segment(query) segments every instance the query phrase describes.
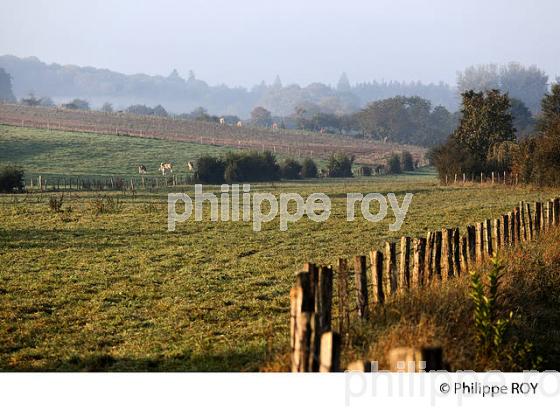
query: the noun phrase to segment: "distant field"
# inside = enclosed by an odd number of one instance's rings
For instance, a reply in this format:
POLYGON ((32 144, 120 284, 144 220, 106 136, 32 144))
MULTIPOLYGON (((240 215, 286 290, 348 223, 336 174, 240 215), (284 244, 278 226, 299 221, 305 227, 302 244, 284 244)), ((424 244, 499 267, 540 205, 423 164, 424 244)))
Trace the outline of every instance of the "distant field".
MULTIPOLYGON (((289 290, 293 282, 293 274, 304 262, 335 263, 338 257, 351 257, 381 246, 385 240, 407 235, 415 237, 430 229, 458 226, 496 216, 508 210, 520 200, 549 199, 559 192, 525 187, 489 186, 441 187, 431 172, 400 176, 276 183, 251 185, 253 189, 272 193, 297 192, 305 197, 314 192, 325 192, 333 201, 332 214, 326 223, 314 223, 305 218, 284 232, 278 230, 278 219, 266 224, 261 232, 253 232, 250 223, 234 222, 189 221, 178 225, 175 233, 166 232, 166 196, 162 194, 107 194, 122 202, 114 212, 95 215, 96 204, 102 197, 95 193, 66 193, 64 200, 64 214, 49 211, 48 198, 55 194, 0 195, 0 370, 203 370, 226 371, 263 369, 275 354, 288 351, 289 290), (381 223, 370 223, 359 217, 354 223, 345 220, 345 201, 347 192, 396 192, 400 202, 407 191, 415 194, 401 232, 388 232, 392 217, 381 223)), ((92 171, 98 166, 79 157, 92 171)), ((25 166, 32 167, 34 162, 30 159, 25 166)))
POLYGON ((185 142, 78 132, 52 131, 40 129, 0 126, 0 165, 15 164, 23 167, 28 174, 57 175, 80 175, 119 176, 138 175, 138 164, 146 165, 149 175, 155 175, 161 162, 170 162, 174 164, 176 172, 186 172, 187 161, 194 161, 203 154, 219 155, 232 150, 231 148, 185 142))
POLYGON ((366 164, 383 163, 392 152, 410 151, 417 160, 423 160, 425 149, 420 147, 401 145, 331 134, 324 134, 295 130, 275 130, 245 126, 241 127, 223 125, 207 122, 118 113, 110 114, 92 111, 65 110, 57 108, 29 107, 7 104, 0 104, 0 124, 57 130, 80 131, 103 134, 124 135, 193 142, 203 144, 243 149, 268 150, 288 156, 307 156, 324 159, 334 152, 342 152, 356 156, 356 162, 366 164))

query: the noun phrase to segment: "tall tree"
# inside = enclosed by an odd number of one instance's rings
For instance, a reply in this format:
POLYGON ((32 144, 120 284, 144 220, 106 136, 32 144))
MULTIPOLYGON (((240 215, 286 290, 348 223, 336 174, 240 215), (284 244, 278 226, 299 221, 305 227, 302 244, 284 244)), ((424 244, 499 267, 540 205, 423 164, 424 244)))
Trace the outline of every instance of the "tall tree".
POLYGON ((541 104, 541 115, 538 122, 538 129, 546 133, 552 130, 560 130, 560 82, 552 85, 550 93, 545 95, 541 104))
POLYGON ((500 88, 500 79, 497 65, 493 64, 487 64, 489 65, 468 66, 464 71, 457 74, 457 89, 461 94, 467 91, 471 90, 480 92, 500 88))
POLYGON ((351 92, 351 88, 349 80, 345 72, 344 71, 341 75, 337 85, 337 91, 339 92, 348 93, 346 92, 351 92))
POLYGON ((518 63, 513 62, 500 68, 500 89, 508 93, 510 97, 519 99, 525 103, 531 112, 540 112, 540 103, 547 90, 548 76, 536 66, 525 67, 518 63))
POLYGON ((492 145, 506 141, 513 141, 515 138, 515 130, 513 126, 510 101, 507 94, 503 94, 498 90, 492 90, 483 92, 466 91, 462 94, 463 100, 462 117, 460 121, 459 126, 453 133, 451 137, 458 143, 460 147, 464 147, 472 157, 482 162, 486 160, 489 150, 492 145))
POLYGON ((263 127, 269 127, 272 123, 272 119, 271 112, 260 106, 256 106, 251 113, 251 120, 255 125, 263 127))
POLYGON ((11 77, 3 68, 0 68, 0 102, 15 102, 16 100, 12 90, 12 86, 11 77))

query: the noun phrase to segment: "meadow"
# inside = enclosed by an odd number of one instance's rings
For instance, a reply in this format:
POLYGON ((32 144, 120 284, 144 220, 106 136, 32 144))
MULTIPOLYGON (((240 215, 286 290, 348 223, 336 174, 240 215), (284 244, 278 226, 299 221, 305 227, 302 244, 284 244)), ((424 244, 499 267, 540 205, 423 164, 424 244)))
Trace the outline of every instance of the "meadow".
MULTIPOLYGON (((0 370, 102 370, 253 371, 267 369, 288 351, 289 293, 294 274, 306 261, 335 265, 338 258, 364 254, 404 235, 417 237, 429 230, 460 226, 497 216, 521 201, 546 200, 558 194, 557 190, 520 186, 471 184, 442 187, 432 169, 422 169, 410 174, 342 179, 324 179, 251 184, 251 192, 298 193, 305 198, 316 191, 327 194, 333 202, 329 219, 321 224, 304 218, 280 232, 278 218, 263 225, 263 230, 254 233, 251 222, 210 222, 207 210, 202 222, 190 220, 178 224, 175 232, 167 232, 167 192, 63 192, 61 213, 49 208, 49 199, 62 197, 60 192, 0 195, 0 370), (346 193, 394 192, 401 203, 406 192, 415 194, 400 232, 389 231, 393 216, 375 224, 359 217, 353 222, 346 221, 346 193)), ((140 162, 155 167, 164 157, 181 164, 204 153, 222 153, 225 148, 183 142, 5 127, 0 127, 0 165, 19 164, 30 174, 125 175, 140 162)), ((180 186, 172 189, 192 195, 193 186, 180 186)), ((205 190, 217 192, 219 187, 205 186, 205 190)))
MULTIPOLYGON (((201 370, 226 371, 262 369, 276 355, 288 350, 289 289, 293 283, 293 274, 305 262, 336 263, 337 258, 363 254, 387 240, 406 235, 417 236, 429 229, 458 226, 496 216, 509 209, 520 200, 534 200, 552 197, 554 192, 523 187, 490 186, 441 187, 431 172, 413 175, 252 185, 252 191, 297 192, 306 197, 313 192, 325 192, 333 201, 332 215, 325 223, 316 223, 304 218, 284 232, 278 230, 278 219, 263 225, 262 232, 253 232, 251 222, 210 222, 207 215, 202 222, 189 221, 178 224, 176 232, 168 233, 166 193, 65 193, 61 213, 49 210, 48 199, 57 193, 0 196, 0 368, 4 370, 201 370), (346 222, 346 192, 395 192, 401 202, 404 193, 411 192, 415 196, 400 232, 390 232, 387 226, 393 219, 373 224, 361 218, 346 222), (98 203, 108 200, 106 196, 119 200, 100 213, 98 203)), ((192 187, 182 187, 182 191, 192 194, 192 187)))
POLYGON ((138 176, 138 165, 143 164, 147 167, 149 175, 157 175, 160 162, 170 162, 174 164, 178 173, 185 173, 187 161, 194 161, 204 154, 217 155, 232 150, 230 148, 179 141, 172 141, 80 132, 70 132, 16 127, 0 125, 0 165, 20 165, 28 175, 61 176, 138 176))

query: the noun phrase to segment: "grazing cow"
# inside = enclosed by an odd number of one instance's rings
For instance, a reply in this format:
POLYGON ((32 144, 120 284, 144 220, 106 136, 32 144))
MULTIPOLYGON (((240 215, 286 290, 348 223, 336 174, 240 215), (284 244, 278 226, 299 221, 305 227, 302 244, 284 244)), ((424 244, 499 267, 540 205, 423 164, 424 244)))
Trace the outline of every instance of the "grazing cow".
POLYGON ((242 121, 238 121, 236 125, 238 127, 242 127, 243 123, 242 125, 242 121))
POLYGON ((225 120, 222 116, 220 119, 219 117, 219 121, 220 125, 224 125, 225 124, 225 120))
POLYGON ((161 171, 163 176, 165 176, 168 171, 171 173, 173 172, 171 163, 163 163, 163 161, 160 165, 159 171, 161 171))
POLYGON ((141 164, 140 166, 139 164, 138 170, 139 174, 145 174, 147 173, 147 169, 145 165, 141 164))
POLYGON ((194 169, 194 165, 190 160, 187 164, 187 166, 188 170, 192 172, 194 169))

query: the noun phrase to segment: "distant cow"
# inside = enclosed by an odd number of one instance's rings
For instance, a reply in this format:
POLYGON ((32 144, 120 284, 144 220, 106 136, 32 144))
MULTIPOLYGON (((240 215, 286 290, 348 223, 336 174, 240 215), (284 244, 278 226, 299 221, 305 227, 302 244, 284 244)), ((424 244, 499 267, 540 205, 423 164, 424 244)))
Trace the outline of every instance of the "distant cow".
POLYGON ((140 166, 139 164, 138 170, 139 174, 145 174, 147 173, 147 169, 145 165, 141 164, 140 166))
POLYGON ((188 170, 192 172, 194 169, 194 165, 190 160, 187 164, 187 166, 188 170))
POLYGON ((272 125, 272 129, 275 130, 279 129, 278 128, 278 127, 277 123, 273 123, 272 125))
POLYGON ((236 125, 238 127, 242 127, 243 123, 242 125, 242 121, 238 121, 236 125))
POLYGON ((220 118, 219 119, 219 123, 222 125, 226 124, 225 123, 225 119, 222 117, 220 118))
POLYGON ((165 176, 168 171, 171 173, 173 172, 171 163, 163 163, 163 161, 160 165, 159 171, 161 171, 163 176, 165 176))

